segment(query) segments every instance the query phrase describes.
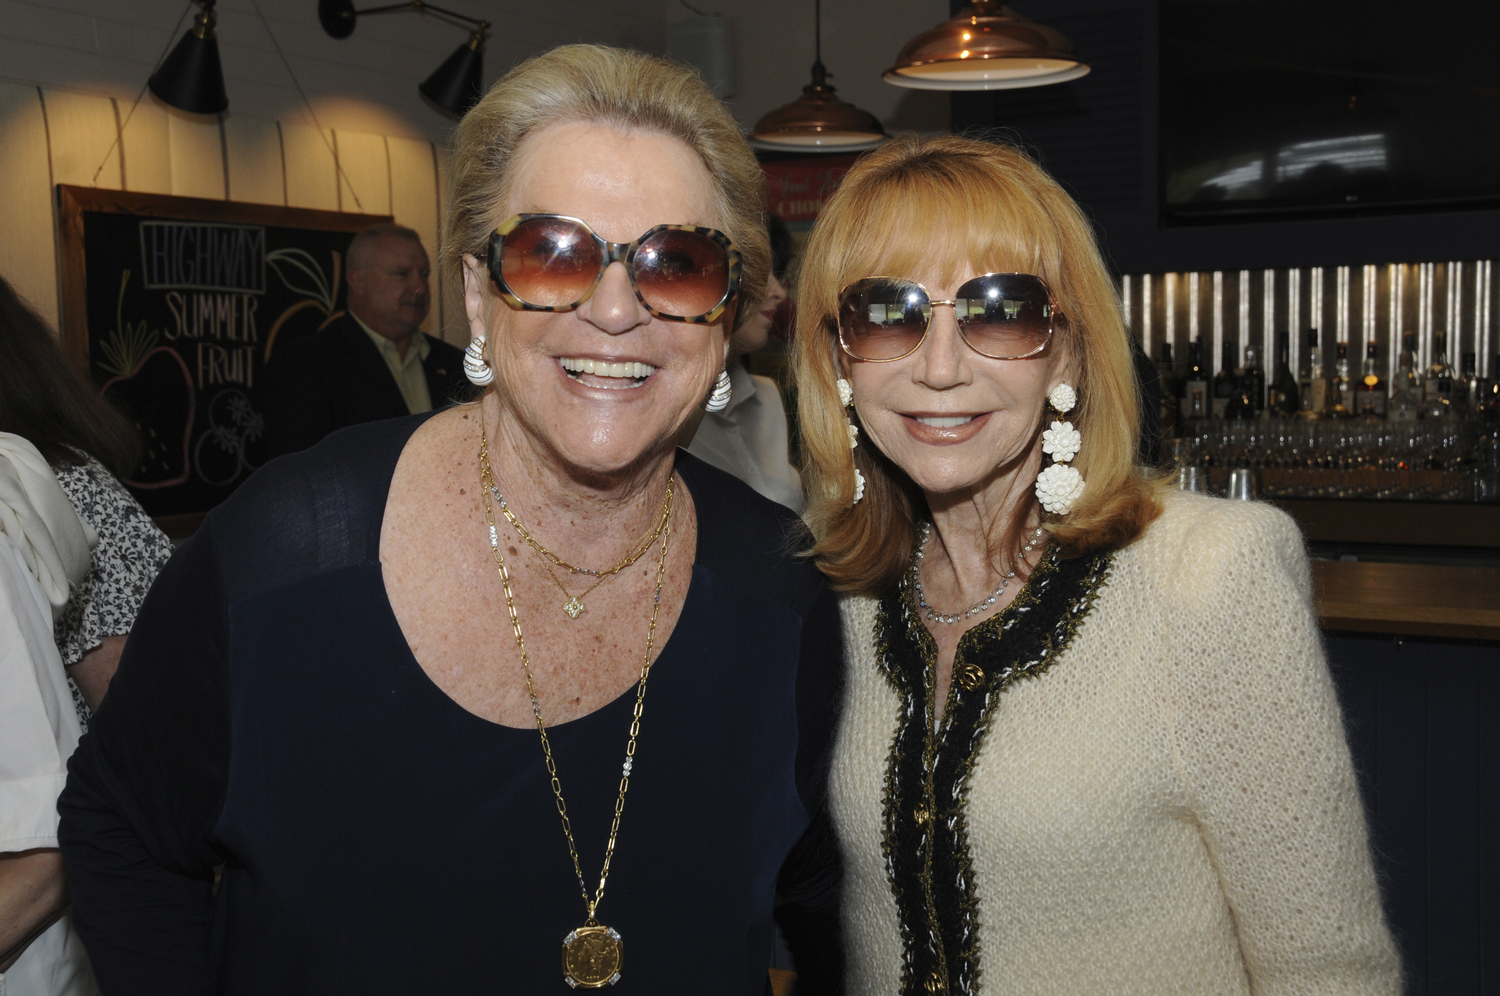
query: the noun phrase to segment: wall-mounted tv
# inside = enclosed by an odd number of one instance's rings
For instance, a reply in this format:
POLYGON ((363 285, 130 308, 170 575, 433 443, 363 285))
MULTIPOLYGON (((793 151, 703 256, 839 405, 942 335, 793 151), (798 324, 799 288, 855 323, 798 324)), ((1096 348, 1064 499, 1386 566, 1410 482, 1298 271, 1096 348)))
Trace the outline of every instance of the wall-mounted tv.
POLYGON ((1500 207, 1500 4, 1475 0, 1434 0, 1421 4, 1342 0, 1160 0, 1160 177, 1164 221, 1179 224, 1290 216, 1363 214, 1500 207))

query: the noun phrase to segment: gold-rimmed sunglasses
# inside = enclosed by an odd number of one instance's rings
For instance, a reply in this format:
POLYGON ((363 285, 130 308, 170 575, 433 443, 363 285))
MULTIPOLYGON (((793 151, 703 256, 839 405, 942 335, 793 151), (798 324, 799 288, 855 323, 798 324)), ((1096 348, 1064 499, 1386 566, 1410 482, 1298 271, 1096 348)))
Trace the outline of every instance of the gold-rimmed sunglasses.
POLYGON ((666 224, 654 226, 631 243, 615 243, 602 239, 582 220, 565 215, 525 213, 508 218, 490 236, 486 266, 502 298, 515 309, 558 313, 575 310, 592 296, 610 263, 623 263, 638 301, 653 315, 664 320, 708 324, 719 319, 737 296, 741 275, 741 255, 728 236, 712 228, 666 224))
POLYGON ((839 292, 837 317, 839 342, 844 352, 856 360, 886 362, 904 358, 915 352, 925 339, 934 307, 954 307, 960 336, 977 353, 993 359, 1021 359, 1043 352, 1052 337, 1055 320, 1061 316, 1044 281, 1030 273, 987 273, 963 282, 951 300, 934 300, 923 285, 915 281, 882 276, 869 277, 847 285, 839 292))

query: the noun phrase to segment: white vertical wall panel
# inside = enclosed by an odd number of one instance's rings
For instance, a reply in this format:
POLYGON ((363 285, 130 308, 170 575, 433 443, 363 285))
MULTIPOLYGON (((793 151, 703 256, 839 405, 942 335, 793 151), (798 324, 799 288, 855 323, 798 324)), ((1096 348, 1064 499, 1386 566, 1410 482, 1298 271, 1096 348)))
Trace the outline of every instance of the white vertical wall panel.
POLYGON ((47 124, 53 183, 121 189, 120 150, 116 142, 117 128, 113 101, 109 98, 57 91, 43 91, 42 98, 47 124))
POLYGON ((124 188, 130 191, 172 195, 171 143, 166 109, 148 99, 143 99, 131 113, 130 103, 120 102, 118 108, 122 129, 124 188))
POLYGON ((382 135, 340 130, 335 133, 335 145, 338 164, 342 171, 339 177, 339 198, 341 211, 383 215, 390 213, 391 193, 391 177, 385 141, 382 135))
POLYGON ((221 126, 217 119, 188 115, 169 110, 168 119, 172 188, 173 195, 226 200, 221 126))
POLYGON ((285 169, 287 206, 295 207, 339 211, 338 182, 334 157, 330 147, 332 140, 331 131, 321 135, 313 126, 283 123, 281 127, 285 169))
POLYGON ((286 202, 286 186, 283 172, 281 134, 277 122, 230 116, 224 120, 224 136, 228 167, 229 199, 235 201, 285 206, 286 202))
POLYGON ((390 136, 386 140, 391 180, 390 212, 397 223, 408 226, 419 233, 433 265, 432 283, 434 302, 422 331, 439 336, 442 328, 440 294, 441 280, 438 255, 438 179, 435 169, 432 146, 428 142, 390 136))
POLYGON ((0 176, 3 180, 4 196, 0 198, 0 229, 7 233, 0 241, 0 274, 56 328, 58 315, 57 274, 47 135, 40 94, 36 87, 0 82, 0 176))

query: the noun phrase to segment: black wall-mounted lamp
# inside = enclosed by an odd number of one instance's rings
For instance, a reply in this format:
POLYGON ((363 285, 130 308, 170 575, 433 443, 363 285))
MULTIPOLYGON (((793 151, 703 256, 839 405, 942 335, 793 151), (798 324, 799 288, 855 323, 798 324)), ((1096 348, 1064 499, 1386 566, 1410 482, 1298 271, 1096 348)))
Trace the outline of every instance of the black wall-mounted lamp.
POLYGON ((202 10, 196 15, 193 26, 180 40, 148 82, 150 91, 170 106, 192 113, 213 114, 226 110, 228 103, 215 29, 214 0, 199 0, 202 10))
POLYGON ((319 0, 318 9, 320 23, 328 35, 336 39, 348 38, 353 32, 359 16, 404 12, 430 14, 438 19, 471 30, 470 38, 417 87, 423 97, 445 113, 455 118, 461 117, 482 97, 482 76, 483 48, 490 23, 417 0, 360 10, 355 9, 352 0, 319 0))

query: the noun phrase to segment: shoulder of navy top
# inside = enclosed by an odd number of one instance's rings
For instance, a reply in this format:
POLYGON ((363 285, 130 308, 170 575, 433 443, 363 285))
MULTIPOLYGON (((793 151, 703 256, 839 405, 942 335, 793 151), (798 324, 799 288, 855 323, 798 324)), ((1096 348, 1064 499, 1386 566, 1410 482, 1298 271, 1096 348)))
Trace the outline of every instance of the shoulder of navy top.
MULTIPOLYGON (((226 593, 231 602, 341 568, 378 560, 380 532, 389 486, 402 450, 415 432, 434 412, 357 425, 335 431, 311 448, 274 459, 258 470, 206 518, 203 531, 210 535, 226 593)), ((824 579, 798 549, 806 544, 805 531, 793 512, 759 495, 742 482, 679 449, 675 464, 692 497, 699 521, 697 564, 804 617, 824 587, 824 579)))

